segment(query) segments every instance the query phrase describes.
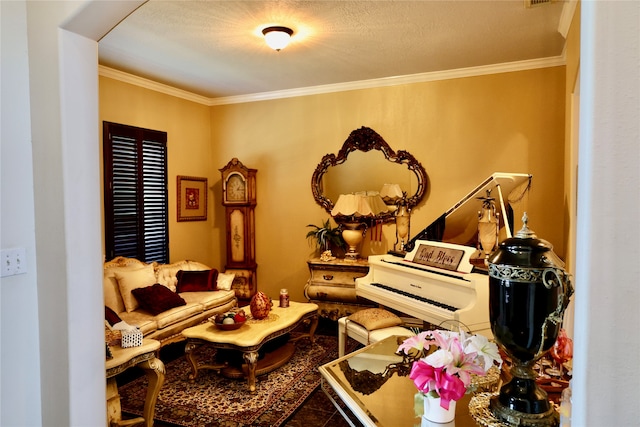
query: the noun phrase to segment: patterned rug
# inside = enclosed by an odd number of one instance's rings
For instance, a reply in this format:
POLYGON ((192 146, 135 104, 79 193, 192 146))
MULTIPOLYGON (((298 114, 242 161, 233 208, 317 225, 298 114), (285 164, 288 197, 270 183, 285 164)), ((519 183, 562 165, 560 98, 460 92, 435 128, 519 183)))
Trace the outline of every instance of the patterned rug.
MULTIPOLYGON (((154 420, 186 427, 197 426, 201 427, 279 426, 283 424, 320 384, 320 376, 317 367, 338 357, 336 336, 317 335, 314 345, 307 339, 301 339, 296 344, 297 348, 292 358, 283 366, 270 373, 258 377, 256 393, 249 393, 246 380, 225 378, 210 370, 199 371, 196 380, 192 382, 188 380, 190 367, 184 356, 166 364, 165 382, 159 393, 154 420)), ((143 376, 119 388, 123 413, 139 416, 142 414, 147 386, 147 378, 143 376)), ((211 362, 215 357, 215 350, 203 345, 197 351, 195 360, 211 362)))

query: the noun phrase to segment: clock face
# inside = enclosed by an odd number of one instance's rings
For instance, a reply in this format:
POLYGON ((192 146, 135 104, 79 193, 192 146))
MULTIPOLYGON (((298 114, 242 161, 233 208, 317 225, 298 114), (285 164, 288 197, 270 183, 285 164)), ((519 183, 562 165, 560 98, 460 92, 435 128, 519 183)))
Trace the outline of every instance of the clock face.
POLYGON ((226 187, 226 191, 227 201, 247 201, 246 192, 246 183, 242 176, 236 174, 232 174, 228 179, 226 187))

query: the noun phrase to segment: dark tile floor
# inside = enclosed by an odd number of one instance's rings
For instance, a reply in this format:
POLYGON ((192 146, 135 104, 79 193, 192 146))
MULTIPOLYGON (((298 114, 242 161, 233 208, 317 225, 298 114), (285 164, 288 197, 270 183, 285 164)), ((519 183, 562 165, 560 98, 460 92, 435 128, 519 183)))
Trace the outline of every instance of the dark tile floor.
MULTIPOLYGON (((292 417, 283 425, 286 427, 346 427, 350 425, 343 417, 331 402, 324 392, 320 388, 312 394, 307 402, 296 411, 292 417)), ((352 423, 358 427, 360 424, 351 415, 352 423)))

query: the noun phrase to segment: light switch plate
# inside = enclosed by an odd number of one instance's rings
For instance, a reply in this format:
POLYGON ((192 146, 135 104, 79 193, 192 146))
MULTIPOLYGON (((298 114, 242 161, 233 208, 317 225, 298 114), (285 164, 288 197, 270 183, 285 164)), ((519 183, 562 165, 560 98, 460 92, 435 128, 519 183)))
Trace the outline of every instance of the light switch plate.
POLYGON ((26 273, 27 264, 26 263, 26 253, 25 248, 14 248, 10 249, 2 249, 0 252, 0 277, 6 277, 26 273))

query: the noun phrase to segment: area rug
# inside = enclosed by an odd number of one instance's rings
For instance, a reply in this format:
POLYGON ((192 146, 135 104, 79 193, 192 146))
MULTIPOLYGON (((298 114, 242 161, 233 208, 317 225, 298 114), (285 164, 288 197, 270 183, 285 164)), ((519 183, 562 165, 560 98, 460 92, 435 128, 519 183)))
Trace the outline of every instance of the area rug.
MULTIPOLYGON (((189 364, 183 356, 167 364, 164 384, 160 391, 155 411, 155 420, 187 427, 197 426, 201 427, 279 426, 283 424, 320 384, 321 375, 316 368, 338 357, 337 337, 318 335, 313 345, 308 339, 301 339, 296 344, 297 348, 293 356, 286 364, 272 372, 258 377, 256 393, 250 393, 245 380, 239 379, 227 379, 210 370, 200 370, 194 382, 189 381, 188 376, 191 371, 189 364)), ((143 376, 119 388, 123 412, 137 416, 142 415, 147 387, 147 378, 143 376)), ((201 363, 213 361, 216 352, 208 346, 199 347, 196 359, 201 363)))

